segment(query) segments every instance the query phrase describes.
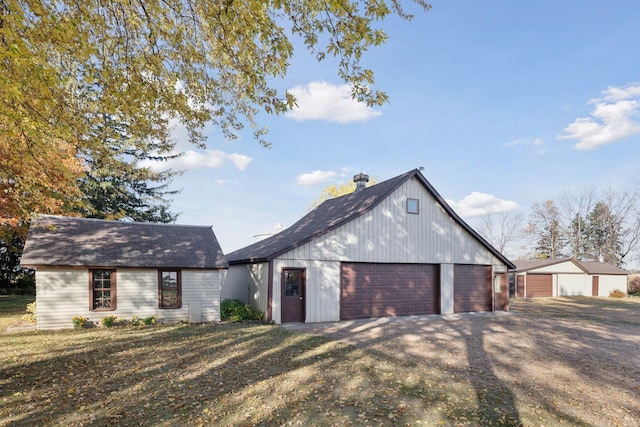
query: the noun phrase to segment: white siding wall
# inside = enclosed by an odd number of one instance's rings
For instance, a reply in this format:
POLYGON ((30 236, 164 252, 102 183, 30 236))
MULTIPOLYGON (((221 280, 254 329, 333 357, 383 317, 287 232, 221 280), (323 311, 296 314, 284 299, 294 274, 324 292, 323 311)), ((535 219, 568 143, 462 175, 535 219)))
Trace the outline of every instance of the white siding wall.
POLYGON ((467 264, 493 265, 495 271, 506 271, 504 264, 452 219, 424 188, 416 178, 405 183, 370 212, 328 233, 278 257, 274 264, 273 279, 273 320, 280 324, 281 272, 285 267, 306 269, 306 322, 339 321, 340 295, 340 261, 394 263, 467 264), (406 198, 419 199, 419 214, 407 214, 406 209, 406 198))
POLYGON ((182 291, 183 295, 182 300, 183 305, 182 310, 188 309, 191 304, 199 304, 201 307, 201 322, 212 322, 220 320, 220 293, 227 271, 225 270, 182 270, 182 291))
POLYGON ((158 309, 158 272, 154 269, 116 269, 117 291, 117 310, 102 312, 94 312, 89 309, 89 273, 87 269, 37 268, 36 275, 37 329, 51 329, 72 328, 71 319, 76 315, 83 315, 93 322, 99 322, 103 317, 112 315, 129 320, 134 316, 141 318, 157 315, 159 321, 172 322, 190 319, 190 309, 200 311, 201 315, 199 321, 208 322, 220 320, 219 301, 221 287, 226 270, 182 270, 182 309, 158 309))
POLYGON ((73 328, 72 319, 76 314, 91 318, 93 313, 89 311, 89 282, 88 269, 75 269, 69 270, 37 268, 36 274, 37 329, 52 329, 73 328))
POLYGON ((528 273, 576 273, 585 274, 584 271, 574 264, 572 261, 569 260, 564 262, 559 263, 548 266, 541 267, 530 270, 528 273))
POLYGON ((416 179, 412 179, 400 187, 370 212, 326 234, 279 257, 281 259, 323 260, 364 262, 407 263, 428 263, 477 264, 503 266, 501 262, 451 218, 447 214, 416 179), (407 214, 406 209, 406 198, 419 199, 420 214, 407 214))
POLYGON ((452 314, 455 312, 454 295, 454 264, 441 264, 440 271, 441 300, 440 302, 442 314, 452 314))
POLYGON ((242 265, 238 266, 230 266, 227 273, 221 292, 221 301, 229 299, 237 299, 245 302, 249 302, 249 298, 252 281, 250 275, 250 271, 247 265, 242 265))
POLYGON ((268 282, 268 263, 252 264, 230 266, 223 287, 221 295, 221 301, 228 299, 237 299, 254 304, 260 310, 266 314, 268 302, 268 282))
POLYGON ((340 261, 280 260, 274 263, 274 268, 272 304, 272 319, 276 324, 281 322, 281 277, 283 268, 306 268, 305 306, 305 322, 317 322, 336 321, 340 320, 340 261))
POLYGON ((626 293, 628 288, 627 285, 627 275, 596 275, 599 276, 599 289, 598 296, 604 297, 608 297, 611 291, 618 289, 626 293))
POLYGON ((592 291, 591 282, 591 278, 585 274, 581 272, 581 274, 557 274, 557 296, 591 296, 592 291))

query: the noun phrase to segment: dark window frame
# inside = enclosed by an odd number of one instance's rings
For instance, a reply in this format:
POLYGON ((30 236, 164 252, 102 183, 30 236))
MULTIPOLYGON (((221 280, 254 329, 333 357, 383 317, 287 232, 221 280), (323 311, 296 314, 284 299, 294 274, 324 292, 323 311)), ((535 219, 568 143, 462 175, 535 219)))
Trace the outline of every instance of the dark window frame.
POLYGON ((182 285, 181 270, 177 269, 158 269, 158 309, 178 309, 182 308, 182 285), (176 273, 176 277, 177 283, 176 288, 176 299, 173 304, 169 299, 169 304, 165 306, 164 290, 170 291, 174 288, 167 288, 163 287, 163 273, 176 273))
POLYGON ((116 269, 110 268, 95 268, 93 269, 89 269, 89 307, 90 311, 102 312, 111 311, 115 311, 117 308, 117 274, 116 269), (103 292, 103 296, 107 289, 110 293, 109 302, 110 300, 110 307, 106 308, 102 307, 96 307, 94 295, 96 291, 103 292), (110 284, 109 288, 101 287, 96 287, 96 279, 95 274, 100 273, 109 272, 110 274, 109 280, 110 284))
POLYGON ((419 199, 409 198, 407 198, 406 203, 406 209, 407 213, 412 214, 419 214, 419 199), (415 210, 413 210, 411 206, 411 202, 415 202, 415 210))

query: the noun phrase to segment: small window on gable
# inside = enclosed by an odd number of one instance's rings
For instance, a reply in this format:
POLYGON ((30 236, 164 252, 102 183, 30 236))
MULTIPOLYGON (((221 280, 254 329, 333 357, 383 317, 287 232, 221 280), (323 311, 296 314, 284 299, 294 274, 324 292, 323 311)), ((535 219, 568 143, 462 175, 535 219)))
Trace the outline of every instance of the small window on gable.
POLYGON ((172 308, 181 308, 181 270, 159 270, 158 303, 159 308, 171 309, 172 308))
POLYGON ((408 198, 407 201, 407 213, 414 214, 418 214, 419 212, 419 200, 417 199, 408 198))

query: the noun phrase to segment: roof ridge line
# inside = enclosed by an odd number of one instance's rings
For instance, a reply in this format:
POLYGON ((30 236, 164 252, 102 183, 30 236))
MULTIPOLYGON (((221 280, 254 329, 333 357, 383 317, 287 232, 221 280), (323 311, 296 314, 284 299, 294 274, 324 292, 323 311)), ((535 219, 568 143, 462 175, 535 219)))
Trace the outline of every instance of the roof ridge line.
POLYGON ((203 228, 213 228, 213 225, 202 225, 188 224, 168 223, 152 222, 142 221, 129 221, 113 219, 90 218, 84 217, 78 217, 61 215, 41 214, 37 214, 35 219, 42 218, 58 218, 66 220, 76 220, 98 222, 102 222, 116 224, 129 224, 142 225, 165 226, 169 226, 203 228))

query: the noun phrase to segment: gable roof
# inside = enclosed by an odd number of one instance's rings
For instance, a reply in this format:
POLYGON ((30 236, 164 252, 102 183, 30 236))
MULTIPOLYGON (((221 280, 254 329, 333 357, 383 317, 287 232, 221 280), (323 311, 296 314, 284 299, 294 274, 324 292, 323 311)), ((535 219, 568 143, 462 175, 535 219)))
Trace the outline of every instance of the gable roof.
POLYGON ((622 275, 628 275, 627 271, 611 264, 594 261, 578 261, 568 257, 566 258, 545 259, 521 261, 515 261, 516 268, 515 272, 523 272, 554 265, 570 261, 573 263, 586 273, 589 274, 622 275))
POLYGON ((514 261, 515 267, 515 272, 523 272, 533 270, 540 268, 554 265, 559 264, 566 262, 571 262, 586 273, 587 272, 584 267, 577 262, 571 258, 566 257, 564 258, 551 258, 531 260, 520 260, 514 261))
POLYGON ((325 201, 310 212, 290 227, 273 236, 226 255, 230 264, 238 264, 269 261, 286 252, 302 245, 370 211, 404 183, 413 178, 417 178, 454 221, 468 232, 494 255, 510 268, 516 268, 507 258, 494 248, 456 214, 417 168, 403 174, 353 193, 325 201))
POLYGON ((101 220, 71 217, 40 215, 32 222, 22 256, 21 264, 29 267, 49 266, 177 268, 211 269, 228 268, 228 264, 211 227, 101 220))
POLYGON ((626 275, 629 273, 623 269, 611 264, 594 261, 577 261, 589 274, 618 275, 626 275))

